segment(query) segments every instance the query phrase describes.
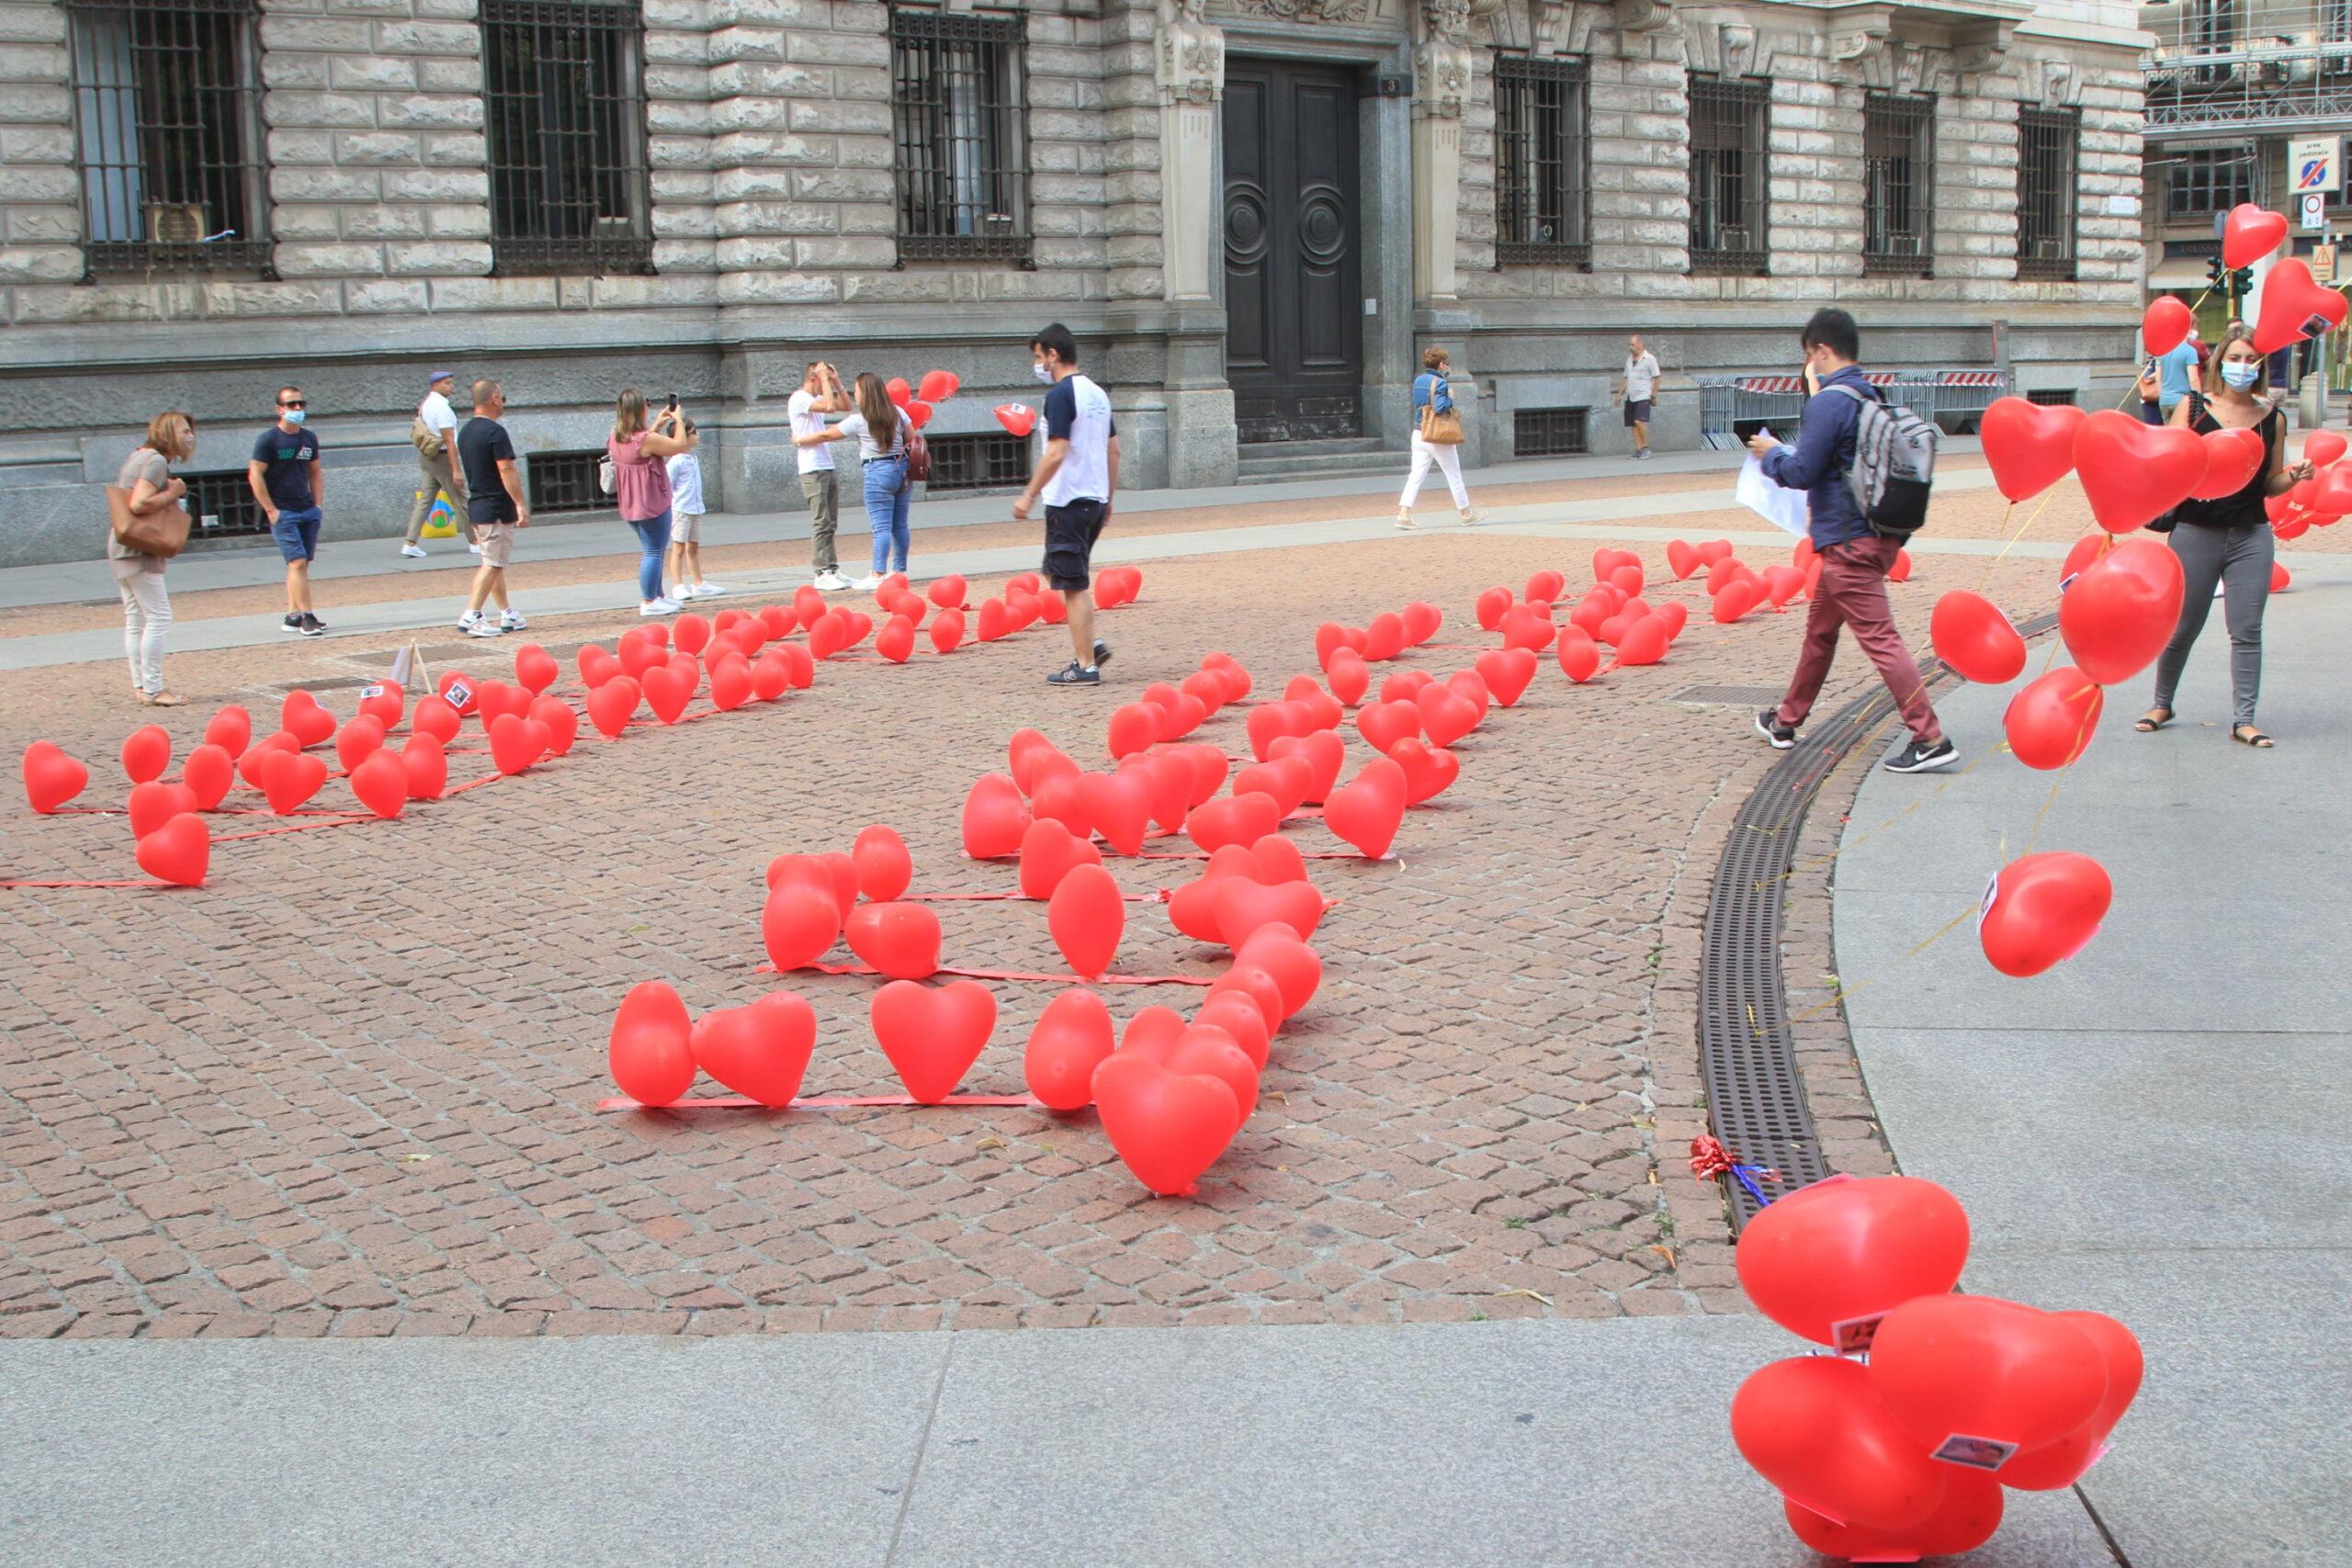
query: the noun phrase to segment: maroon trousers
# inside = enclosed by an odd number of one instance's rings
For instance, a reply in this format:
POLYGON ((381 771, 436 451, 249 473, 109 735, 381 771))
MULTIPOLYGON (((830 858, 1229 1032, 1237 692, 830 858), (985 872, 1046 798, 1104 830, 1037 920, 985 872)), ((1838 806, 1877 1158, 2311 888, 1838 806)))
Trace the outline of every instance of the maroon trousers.
POLYGON ((1871 536, 1820 550, 1821 570, 1810 604, 1800 658, 1786 694, 1778 710, 1780 723, 1794 728, 1803 725, 1834 661, 1840 626, 1848 626, 1895 698, 1907 728, 1921 744, 1933 744, 1943 738, 1916 663, 1894 627, 1884 579, 1900 548, 1895 540, 1871 536))

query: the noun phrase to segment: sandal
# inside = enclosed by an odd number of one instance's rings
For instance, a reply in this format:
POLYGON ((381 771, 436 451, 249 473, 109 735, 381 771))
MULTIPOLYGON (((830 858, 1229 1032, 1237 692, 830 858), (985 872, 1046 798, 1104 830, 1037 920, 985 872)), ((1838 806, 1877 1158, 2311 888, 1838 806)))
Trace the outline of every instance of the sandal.
POLYGON ((2174 710, 2160 706, 2152 709, 2133 725, 2136 731, 2143 733, 2154 733, 2167 726, 2175 716, 2174 710))
POLYGON ((166 707, 183 705, 187 699, 167 690, 146 697, 145 701, 151 705, 166 707))
POLYGON ((2256 749, 2273 749, 2275 741, 2253 724, 2238 724, 2232 727, 2231 734, 2233 740, 2256 749))

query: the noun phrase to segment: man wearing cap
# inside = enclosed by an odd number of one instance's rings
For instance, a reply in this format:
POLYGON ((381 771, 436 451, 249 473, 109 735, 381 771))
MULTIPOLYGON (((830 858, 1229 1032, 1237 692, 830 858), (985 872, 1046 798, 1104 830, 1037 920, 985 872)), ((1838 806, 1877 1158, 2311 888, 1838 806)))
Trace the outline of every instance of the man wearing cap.
POLYGON ((433 509, 436 491, 447 492, 455 515, 462 522, 471 550, 481 553, 468 511, 467 497, 455 441, 458 424, 447 395, 454 384, 454 373, 447 368, 429 371, 427 393, 416 411, 411 436, 419 455, 420 479, 401 553, 405 557, 423 558, 427 554, 421 545, 422 531, 433 509))

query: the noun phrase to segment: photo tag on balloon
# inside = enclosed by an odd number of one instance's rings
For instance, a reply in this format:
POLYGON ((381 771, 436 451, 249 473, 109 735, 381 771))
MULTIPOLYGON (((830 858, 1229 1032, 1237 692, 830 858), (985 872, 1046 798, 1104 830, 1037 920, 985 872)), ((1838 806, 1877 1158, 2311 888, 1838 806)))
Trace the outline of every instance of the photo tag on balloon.
POLYGON ((1871 1348, 1879 1326, 1886 1314, 1877 1313, 1860 1316, 1834 1321, 1829 1325, 1832 1346, 1839 1356, 1866 1355, 1871 1348))
POLYGON ((450 705, 462 711, 472 699, 475 694, 469 684, 461 679, 451 683, 442 695, 450 705))
POLYGON ((2306 319, 2300 328, 2299 336, 2304 338, 2317 337, 2330 331, 2333 324, 2324 315, 2313 314, 2306 319))
POLYGON ((364 686, 356 693, 358 700, 365 701, 382 695, 388 688, 382 683, 379 682, 364 686))
POLYGON ((1985 919, 1989 918, 1996 900, 1999 890, 1999 877, 1997 872, 1989 881, 1981 903, 1975 924, 1981 934, 1985 919))
POLYGON ((1959 1466, 1988 1472, 1996 1472, 2018 1451, 2018 1444, 1994 1438, 1954 1434, 1947 1437, 1930 1456, 1935 1460, 1959 1466))

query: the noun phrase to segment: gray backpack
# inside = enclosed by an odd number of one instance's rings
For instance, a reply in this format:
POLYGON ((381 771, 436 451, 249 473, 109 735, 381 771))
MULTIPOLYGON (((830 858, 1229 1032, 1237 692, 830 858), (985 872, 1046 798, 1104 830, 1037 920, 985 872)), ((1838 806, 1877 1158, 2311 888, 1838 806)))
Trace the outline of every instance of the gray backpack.
POLYGON ((1846 482, 1866 521, 1877 536, 1903 540, 1917 532, 1926 520, 1939 431, 1906 406, 1891 404, 1844 384, 1824 389, 1845 393, 1859 405, 1853 460, 1846 482))

